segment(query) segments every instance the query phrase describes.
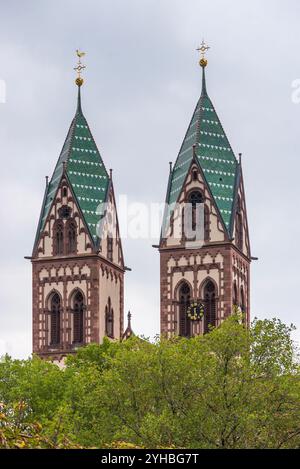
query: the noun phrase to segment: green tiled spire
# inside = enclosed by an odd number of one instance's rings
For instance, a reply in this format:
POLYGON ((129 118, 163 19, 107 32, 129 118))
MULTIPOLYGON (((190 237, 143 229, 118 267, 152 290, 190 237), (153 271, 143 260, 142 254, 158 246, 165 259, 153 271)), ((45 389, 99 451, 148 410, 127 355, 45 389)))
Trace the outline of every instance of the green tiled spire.
POLYGON ((97 212, 97 207, 106 200, 106 196, 109 182, 109 177, 86 120, 82 112, 81 103, 80 86, 78 86, 78 94, 77 109, 69 130, 60 155, 50 182, 47 187, 44 204, 42 210, 38 233, 42 231, 53 200, 55 196, 65 167, 65 173, 67 176, 94 243, 96 243, 98 238, 96 229, 100 216, 97 212))
POLYGON ((229 232, 233 206, 236 176, 238 167, 238 163, 217 114, 213 105, 206 92, 205 66, 202 66, 202 90, 200 98, 197 104, 173 169, 169 186, 168 199, 169 204, 175 203, 179 197, 194 154, 195 158, 202 171, 222 217, 225 227, 229 232))

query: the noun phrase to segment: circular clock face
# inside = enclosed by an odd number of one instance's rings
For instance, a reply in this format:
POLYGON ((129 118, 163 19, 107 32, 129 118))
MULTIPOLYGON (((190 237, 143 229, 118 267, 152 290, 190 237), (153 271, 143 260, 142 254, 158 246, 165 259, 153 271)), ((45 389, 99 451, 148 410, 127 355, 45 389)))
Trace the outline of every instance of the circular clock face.
POLYGON ((188 308, 187 311, 187 318, 193 321, 198 321, 202 319, 204 315, 204 307, 202 303, 194 302, 192 302, 188 308))

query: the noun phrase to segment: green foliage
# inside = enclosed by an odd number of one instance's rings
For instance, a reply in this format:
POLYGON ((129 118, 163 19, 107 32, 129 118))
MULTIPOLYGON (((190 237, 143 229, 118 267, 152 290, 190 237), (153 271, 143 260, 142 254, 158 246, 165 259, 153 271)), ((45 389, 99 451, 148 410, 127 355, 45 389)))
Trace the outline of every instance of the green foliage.
POLYGON ((0 448, 11 449, 44 449, 67 448, 79 448, 79 445, 72 445, 65 437, 60 444, 55 445, 55 444, 42 434, 42 426, 38 423, 28 423, 24 417, 27 413, 27 405, 23 402, 19 402, 10 407, 1 403, 0 420, 0 448))
POLYGON ((5 357, 0 364, 0 400, 10 408, 22 401, 27 406, 17 422, 22 425, 33 425, 37 421, 43 425, 39 435, 50 445, 63 447, 69 441, 84 447, 106 447, 199 448, 296 448, 300 446, 300 378, 298 358, 291 337, 293 327, 286 326, 278 320, 255 320, 249 329, 244 327, 240 315, 236 313, 207 335, 190 339, 176 338, 170 340, 158 339, 154 343, 134 337, 124 342, 112 342, 107 339, 100 345, 93 344, 78 350, 77 355, 68 358, 65 369, 61 370, 55 365, 35 357, 31 360, 19 361, 5 357))

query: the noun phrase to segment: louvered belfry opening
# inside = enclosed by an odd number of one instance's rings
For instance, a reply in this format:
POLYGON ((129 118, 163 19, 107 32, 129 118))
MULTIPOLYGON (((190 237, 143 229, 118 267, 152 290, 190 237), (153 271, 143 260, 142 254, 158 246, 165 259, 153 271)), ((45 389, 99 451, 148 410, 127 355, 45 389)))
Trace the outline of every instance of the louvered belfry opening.
POLYGON ((83 336, 84 314, 84 299, 82 294, 79 290, 75 295, 74 297, 73 316, 73 342, 76 343, 82 343, 83 341, 83 336))
POLYGON ((60 314, 61 304, 59 295, 57 293, 53 294, 53 295, 51 299, 50 320, 50 344, 53 345, 58 345, 60 342, 60 314))
POLYGON ((185 282, 181 285, 179 292, 179 336, 190 337, 191 333, 191 326, 190 321, 187 316, 187 310, 190 303, 190 289, 189 285, 185 282))
POLYGON ((204 333, 205 333, 209 332, 210 328, 210 327, 214 327, 216 324, 216 291, 215 286, 213 282, 209 280, 206 284, 204 288, 204 333))

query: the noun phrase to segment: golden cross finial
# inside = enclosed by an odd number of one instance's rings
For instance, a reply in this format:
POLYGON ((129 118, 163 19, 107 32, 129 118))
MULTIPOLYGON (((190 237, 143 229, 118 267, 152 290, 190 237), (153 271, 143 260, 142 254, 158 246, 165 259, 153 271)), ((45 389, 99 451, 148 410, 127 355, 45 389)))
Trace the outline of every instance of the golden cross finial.
POLYGON ((79 87, 82 86, 82 85, 84 81, 82 77, 81 76, 82 71, 86 68, 85 65, 82 64, 81 59, 85 54, 85 52, 83 52, 77 49, 76 52, 76 54, 78 58, 78 62, 76 67, 74 67, 75 72, 76 71, 78 76, 77 77, 75 81, 75 82, 79 87))
POLYGON ((197 51, 199 51, 201 55, 200 62, 199 60, 199 65, 204 68, 207 64, 207 59, 205 58, 205 54, 210 47, 207 44, 206 45, 204 40, 202 40, 201 44, 197 49, 197 51))

